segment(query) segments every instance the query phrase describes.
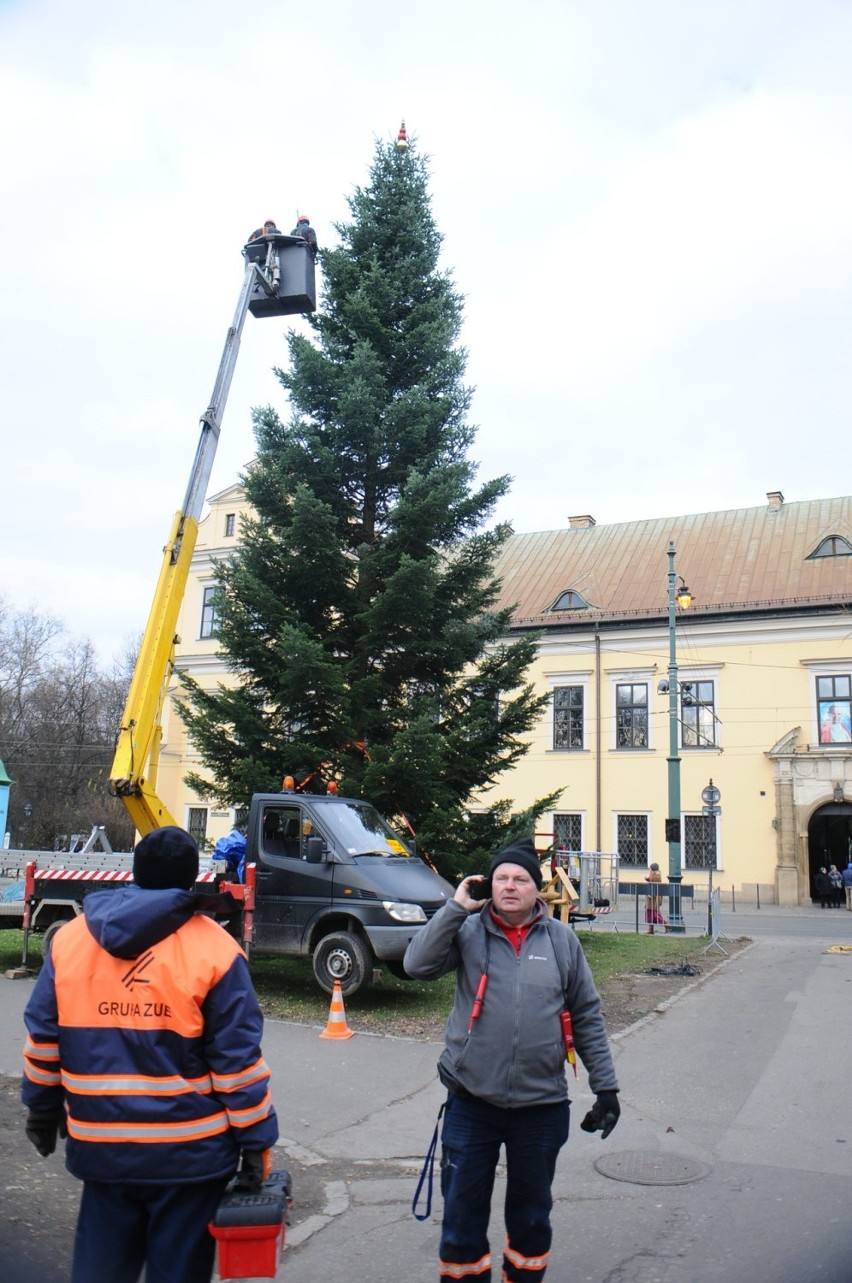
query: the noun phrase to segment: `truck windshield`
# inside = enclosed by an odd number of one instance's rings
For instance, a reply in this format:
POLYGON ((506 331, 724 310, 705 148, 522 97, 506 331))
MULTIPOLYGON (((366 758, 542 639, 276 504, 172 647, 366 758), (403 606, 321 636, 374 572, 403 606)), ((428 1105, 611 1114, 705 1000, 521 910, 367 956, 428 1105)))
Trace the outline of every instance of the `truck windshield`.
POLYGON ((323 809, 322 816, 323 824, 333 830, 339 841, 350 855, 371 854, 386 856, 409 857, 413 853, 383 819, 371 804, 348 802, 344 805, 323 809))

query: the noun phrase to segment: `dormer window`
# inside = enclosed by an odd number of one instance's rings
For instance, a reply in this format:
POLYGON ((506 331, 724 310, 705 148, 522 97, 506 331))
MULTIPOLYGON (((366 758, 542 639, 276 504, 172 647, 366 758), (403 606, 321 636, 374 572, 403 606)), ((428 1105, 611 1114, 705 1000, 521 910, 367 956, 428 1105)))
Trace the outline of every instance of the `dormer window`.
POLYGON ((589 609, 590 605, 583 597, 580 593, 575 590, 567 590, 562 592, 549 608, 550 611, 561 611, 589 609))
POLYGON ((822 539, 815 549, 806 559, 816 559, 820 558, 852 555, 852 545, 845 537, 838 535, 832 535, 822 539))

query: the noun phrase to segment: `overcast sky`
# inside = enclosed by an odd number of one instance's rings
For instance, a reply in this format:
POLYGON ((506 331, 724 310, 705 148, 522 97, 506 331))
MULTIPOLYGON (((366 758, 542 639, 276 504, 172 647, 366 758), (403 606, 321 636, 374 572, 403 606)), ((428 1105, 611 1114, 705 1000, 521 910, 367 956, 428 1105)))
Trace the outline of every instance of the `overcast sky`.
MULTIPOLYGON (((503 0, 321 0, 315 3, 149 0, 141 7, 91 0, 0 0, 0 203, 3 514, 0 592, 13 607, 34 606, 94 641, 107 660, 144 626, 171 518, 181 501, 242 279, 244 239, 267 216, 289 231, 298 211, 307 213, 325 245, 348 212, 344 197, 367 179, 375 138, 395 137, 401 118, 431 160, 433 209, 444 240, 444 261, 466 299, 465 342, 481 479, 508 472, 515 481, 498 514, 520 531, 562 527, 570 514, 591 513, 600 523, 762 504, 767 490, 781 489, 789 501, 849 492, 852 232, 852 4, 847 0, 503 0)), ((247 318, 210 492, 228 487, 254 453, 250 407, 286 404, 271 367, 286 362, 285 320, 247 318)))

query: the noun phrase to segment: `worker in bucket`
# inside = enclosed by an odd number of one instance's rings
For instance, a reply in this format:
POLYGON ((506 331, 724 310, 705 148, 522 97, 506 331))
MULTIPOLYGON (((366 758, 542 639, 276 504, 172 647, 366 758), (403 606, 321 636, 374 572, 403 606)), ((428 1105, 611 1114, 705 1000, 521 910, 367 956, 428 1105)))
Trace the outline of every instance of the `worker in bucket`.
POLYGON ((296 225, 291 231, 290 235, 303 238, 307 244, 313 259, 316 261, 318 250, 318 244, 316 232, 311 225, 307 215, 302 214, 298 216, 296 225))
POLYGON ((261 227, 255 229, 250 236, 247 243, 263 239, 266 235, 273 235, 279 232, 274 220, 268 218, 261 227))
POLYGON ((492 1263, 488 1235, 491 1198, 501 1145, 505 1146, 507 1183, 505 1203, 506 1234, 500 1277, 513 1283, 531 1283, 544 1278, 551 1246, 552 1185, 558 1155, 568 1136, 570 1116, 565 1061, 575 1066, 575 1048, 587 1070, 596 1101, 580 1126, 607 1139, 619 1119, 618 1086, 598 995, 577 937, 568 925, 550 918, 538 894, 542 884, 540 863, 531 837, 515 841, 492 858, 489 878, 465 877, 450 900, 410 942, 403 963, 410 977, 429 980, 456 971, 456 994, 437 1071, 449 1094, 443 1109, 441 1176, 443 1207, 439 1277, 472 1283, 491 1283, 492 1263))
POLYGON ((22 1099, 28 1109, 25 1133, 43 1157, 53 1153, 58 1135, 66 1138, 66 1166, 84 1183, 74 1245, 71 1283, 136 1283, 145 1266, 147 1283, 210 1283, 215 1244, 208 1228, 228 1183, 240 1167, 240 1184, 259 1190, 279 1131, 260 1045, 263 1021, 243 951, 221 926, 205 913, 216 898, 194 894, 200 859, 195 841, 184 830, 170 826, 150 831, 134 848, 133 883, 87 895, 82 914, 58 931, 25 1010, 27 1032, 22 1099))

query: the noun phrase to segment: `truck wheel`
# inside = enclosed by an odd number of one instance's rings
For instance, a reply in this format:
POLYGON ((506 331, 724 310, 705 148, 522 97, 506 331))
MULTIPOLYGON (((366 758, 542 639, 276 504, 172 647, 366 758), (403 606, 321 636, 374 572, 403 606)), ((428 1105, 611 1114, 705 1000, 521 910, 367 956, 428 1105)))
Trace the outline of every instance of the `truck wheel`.
POLYGON ((66 920, 55 921, 46 929, 42 938, 42 956, 45 961, 49 958, 54 938, 57 932, 66 924, 66 920))
POLYGON ((372 977, 372 966, 367 948, 358 936, 349 932, 334 932, 320 940, 314 952, 312 962, 315 977, 321 988, 328 994, 333 994, 334 982, 339 981, 343 995, 353 995, 369 983, 372 977))

